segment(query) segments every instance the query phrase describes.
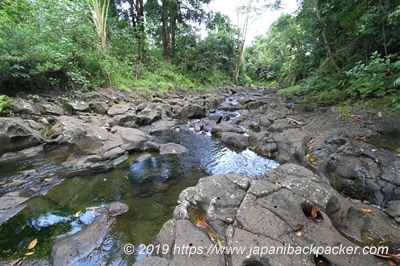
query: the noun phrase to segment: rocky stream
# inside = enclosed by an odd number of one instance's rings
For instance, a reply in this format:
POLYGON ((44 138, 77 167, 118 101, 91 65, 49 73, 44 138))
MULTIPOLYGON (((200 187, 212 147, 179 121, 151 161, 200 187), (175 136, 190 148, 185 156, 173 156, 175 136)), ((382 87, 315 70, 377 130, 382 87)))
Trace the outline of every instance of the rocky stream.
POLYGON ((0 261, 5 265, 167 265, 394 265, 400 263, 400 112, 335 106, 327 107, 301 103, 297 98, 281 98, 273 88, 220 88, 215 94, 179 91, 152 97, 136 92, 132 94, 110 88, 99 88, 71 96, 56 94, 49 96, 27 95, 11 100, 12 117, 0 117, 0 261), (327 252, 334 247, 355 249, 359 252, 327 252), (324 247, 324 252, 310 252, 304 252, 304 247, 324 247), (374 254, 363 254, 364 248, 380 250, 374 254), (203 252, 210 247, 217 247, 220 252, 203 252), (236 248, 248 248, 247 252, 229 252, 236 248), (279 247, 286 252, 273 252, 279 247))

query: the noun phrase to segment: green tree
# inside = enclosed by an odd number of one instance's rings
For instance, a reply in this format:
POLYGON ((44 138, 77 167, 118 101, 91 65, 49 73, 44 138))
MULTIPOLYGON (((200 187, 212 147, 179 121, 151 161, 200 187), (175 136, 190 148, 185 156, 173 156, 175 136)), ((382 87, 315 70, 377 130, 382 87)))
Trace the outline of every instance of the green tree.
POLYGON ((237 57, 235 69, 233 75, 233 81, 237 85, 240 72, 243 57, 244 45, 246 41, 248 30, 251 25, 254 21, 262 12, 268 8, 273 8, 277 9, 279 6, 281 1, 279 0, 270 1, 264 0, 236 0, 237 24, 238 28, 237 35, 237 57))
POLYGON ((170 61, 174 56, 177 46, 177 36, 181 33, 185 33, 192 27, 191 24, 196 23, 200 23, 206 18, 206 14, 203 8, 203 4, 208 4, 212 0, 186 0, 182 1, 178 0, 164 0, 158 1, 154 0, 150 0, 144 5, 149 19, 155 26, 155 39, 157 35, 161 36, 162 49, 163 53, 163 57, 165 61, 170 61))
POLYGON ((104 0, 103 2, 100 0, 92 0, 92 16, 93 22, 96 28, 99 39, 100 39, 101 45, 102 50, 105 51, 107 50, 107 45, 106 41, 107 37, 107 25, 108 11, 110 3, 110 0, 104 0))

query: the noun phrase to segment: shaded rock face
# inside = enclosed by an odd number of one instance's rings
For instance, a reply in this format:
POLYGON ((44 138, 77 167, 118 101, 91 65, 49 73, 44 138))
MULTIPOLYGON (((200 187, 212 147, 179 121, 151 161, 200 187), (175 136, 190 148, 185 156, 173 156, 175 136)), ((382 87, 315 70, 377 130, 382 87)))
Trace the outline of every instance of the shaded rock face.
POLYGON ((155 261, 161 265, 201 265, 205 263, 212 265, 270 265, 316 265, 316 258, 322 258, 332 265, 376 265, 383 262, 378 258, 371 255, 357 254, 348 254, 334 255, 327 252, 323 254, 316 254, 312 252, 302 252, 286 254, 259 254, 262 249, 266 252, 275 252, 271 248, 301 249, 305 247, 345 247, 360 248, 383 240, 387 245, 392 247, 400 242, 400 237, 397 233, 400 227, 379 209, 360 203, 352 203, 344 198, 312 172, 300 166, 290 164, 286 164, 269 172, 263 180, 251 180, 241 175, 218 175, 200 179, 196 187, 186 188, 180 195, 172 219, 166 222, 154 241, 154 245, 167 245, 175 248, 175 254, 172 249, 166 254, 153 254, 161 259, 146 258, 138 265, 152 265, 155 261), (221 237, 221 241, 213 242, 216 238, 208 229, 197 226, 189 218, 188 209, 193 207, 203 210, 206 216, 205 224, 211 228, 221 237), (206 256, 198 248, 223 247, 231 250, 235 247, 247 249, 247 252, 239 252, 211 253, 206 256), (305 210, 312 206, 318 206, 318 220, 311 221, 305 210), (193 253, 189 256, 183 252, 185 246, 192 247, 193 253), (362 208, 368 208, 371 212, 365 212, 362 208))
POLYGON ((386 150, 378 149, 371 145, 366 143, 345 138, 338 136, 333 136, 318 150, 310 154, 316 156, 317 161, 316 168, 320 175, 325 177, 332 185, 336 189, 343 194, 350 197, 365 200, 378 205, 383 205, 391 200, 396 200, 400 199, 400 191, 398 188, 400 184, 400 177, 398 174, 400 170, 400 157, 394 152, 386 150))
POLYGON ((7 152, 13 151, 17 151, 28 148, 36 146, 42 143, 40 133, 33 129, 24 121, 20 119, 0 118, 0 155, 7 152))

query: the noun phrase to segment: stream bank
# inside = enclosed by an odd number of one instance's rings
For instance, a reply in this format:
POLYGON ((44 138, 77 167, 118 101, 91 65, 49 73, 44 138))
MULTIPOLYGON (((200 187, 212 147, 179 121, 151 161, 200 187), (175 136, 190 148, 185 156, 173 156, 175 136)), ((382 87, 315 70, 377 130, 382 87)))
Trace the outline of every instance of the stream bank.
MULTIPOLYGON (((293 163, 312 170, 322 182, 331 185, 344 196, 386 209, 394 223, 399 219, 398 201, 400 197, 400 161, 396 131, 399 127, 399 113, 336 107, 324 108, 301 104, 280 98, 273 89, 265 88, 228 88, 214 94, 200 94, 188 95, 179 91, 165 96, 148 99, 109 89, 99 89, 84 93, 73 100, 60 95, 57 99, 37 97, 13 99, 12 108, 18 117, 1 119, 2 167, 13 161, 19 161, 23 158, 34 158, 38 152, 66 149, 65 153, 58 155, 57 165, 68 171, 67 175, 60 176, 55 168, 48 173, 38 167, 23 170, 0 179, 2 202, 8 204, 1 206, 3 223, 24 208, 23 202, 34 196, 46 194, 48 190, 72 176, 109 171, 127 161, 129 155, 141 152, 175 154, 181 149, 184 155, 185 143, 177 139, 174 146, 156 139, 157 132, 173 131, 178 132, 187 130, 213 139, 234 149, 245 150, 244 155, 238 155, 236 165, 243 168, 256 168, 249 151, 282 164, 293 163), (394 149, 381 148, 368 143, 391 135, 394 131, 394 149), (248 164, 240 164, 248 158, 248 164)), ((266 180, 270 170, 276 167, 262 169, 251 179, 266 180)), ((151 183, 164 183, 150 175, 151 183)), ((194 166, 201 165, 201 160, 192 160, 194 166)), ((216 171, 207 174, 228 174, 216 171)), ((228 167, 230 162, 236 160, 229 156, 228 167)), ((218 225, 228 227, 230 223, 218 225)), ((386 234, 391 235, 390 229, 386 234)))

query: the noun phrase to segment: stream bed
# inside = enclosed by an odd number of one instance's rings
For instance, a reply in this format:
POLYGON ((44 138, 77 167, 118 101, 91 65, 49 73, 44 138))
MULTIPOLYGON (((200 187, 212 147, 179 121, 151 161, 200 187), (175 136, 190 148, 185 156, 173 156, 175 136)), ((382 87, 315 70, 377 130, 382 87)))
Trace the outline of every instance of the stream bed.
MULTIPOLYGON (((170 219, 180 192, 185 188, 196 185, 199 179, 210 175, 230 173, 240 173, 252 177, 262 175, 274 168, 278 167, 278 163, 260 156, 249 150, 239 150, 219 143, 207 134, 180 128, 180 130, 165 131, 153 133, 159 143, 175 142, 186 147, 189 151, 184 154, 161 155, 157 153, 141 153, 130 155, 128 160, 109 172, 98 174, 75 175, 59 166, 68 151, 64 150, 41 152, 33 158, 27 158, 24 162, 0 163, 0 182, 18 176, 18 173, 32 171, 36 173, 35 178, 44 179, 59 180, 59 184, 31 198, 23 204, 27 206, 18 214, 0 226, 0 260, 19 258, 27 256, 31 258, 49 258, 52 246, 57 239, 77 232, 94 219, 96 208, 114 201, 119 201, 129 205, 129 211, 117 217, 109 232, 99 247, 90 256, 79 261, 78 265, 123 265, 130 264, 143 258, 136 255, 126 255, 123 250, 124 245, 128 243, 137 247, 141 244, 150 244, 164 223, 170 219), (39 240, 33 251, 26 249, 33 239, 39 240)), ((32 192, 26 190, 25 194, 29 196, 32 192)))

